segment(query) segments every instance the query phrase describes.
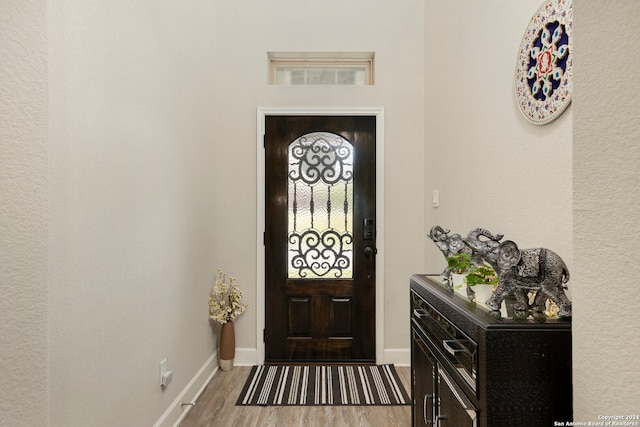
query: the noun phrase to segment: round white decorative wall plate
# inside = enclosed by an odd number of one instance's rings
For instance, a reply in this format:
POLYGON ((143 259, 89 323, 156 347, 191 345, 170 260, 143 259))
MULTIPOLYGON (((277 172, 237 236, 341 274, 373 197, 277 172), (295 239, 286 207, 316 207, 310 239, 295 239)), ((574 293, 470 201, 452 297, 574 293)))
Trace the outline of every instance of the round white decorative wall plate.
POLYGON ((573 50, 572 39, 572 0, 545 0, 531 19, 523 37, 518 54, 515 75, 515 90, 517 102, 521 111, 527 120, 536 125, 542 125, 550 122, 559 117, 571 102, 572 86, 572 54, 573 50))

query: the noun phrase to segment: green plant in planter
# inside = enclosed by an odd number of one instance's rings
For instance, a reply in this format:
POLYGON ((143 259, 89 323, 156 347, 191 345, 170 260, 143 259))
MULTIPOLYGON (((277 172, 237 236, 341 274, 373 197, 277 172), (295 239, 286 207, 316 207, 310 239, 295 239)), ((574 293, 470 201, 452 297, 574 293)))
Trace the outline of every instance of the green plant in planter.
POLYGON ((491 266, 487 265, 481 265, 479 266, 473 266, 467 273, 465 277, 465 283, 471 286, 480 285, 478 284, 487 285, 495 285, 499 283, 499 279, 495 271, 491 266))
MULTIPOLYGON (((447 257, 448 268, 450 273, 461 274, 465 274, 464 283, 470 286, 481 285, 494 285, 498 284, 499 279, 497 274, 491 266, 486 264, 478 265, 474 264, 471 260, 471 255, 464 253, 460 253, 451 257, 447 257)), ((455 288, 461 287, 460 285, 455 288)))

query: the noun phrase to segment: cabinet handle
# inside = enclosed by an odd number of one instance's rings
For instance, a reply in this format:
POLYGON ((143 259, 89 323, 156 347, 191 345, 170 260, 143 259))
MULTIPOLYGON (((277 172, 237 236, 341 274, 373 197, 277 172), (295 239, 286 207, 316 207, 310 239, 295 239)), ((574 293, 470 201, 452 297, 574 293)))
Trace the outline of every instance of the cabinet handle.
POLYGON ((436 427, 439 427, 440 425, 440 421, 448 418, 447 417, 446 415, 440 415, 436 417, 436 427))
POLYGON ((442 343, 444 348, 451 354, 455 356, 457 352, 458 353, 463 352, 466 350, 459 348, 455 348, 451 347, 451 343, 455 343, 457 347, 457 345, 459 345, 457 341, 455 340, 443 340, 442 343))
POLYGON ((427 417, 428 419, 427 399, 433 400, 433 394, 428 394, 423 397, 423 419, 425 424, 433 424, 433 420, 429 419, 428 421, 427 417))
POLYGON ((423 318, 428 316, 428 315, 424 309, 414 309, 413 312, 414 317, 419 318, 423 318))

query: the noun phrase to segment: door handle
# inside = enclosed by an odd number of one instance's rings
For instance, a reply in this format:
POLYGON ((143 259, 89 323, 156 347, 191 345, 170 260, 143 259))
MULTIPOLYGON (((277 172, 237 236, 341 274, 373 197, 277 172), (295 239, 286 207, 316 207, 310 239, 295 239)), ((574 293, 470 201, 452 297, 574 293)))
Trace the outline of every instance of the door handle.
POLYGON ((377 250, 376 248, 371 246, 368 246, 364 248, 364 254, 367 259, 369 259, 369 267, 367 275, 367 279, 371 278, 373 273, 375 270, 375 256, 373 255, 377 254, 377 250))

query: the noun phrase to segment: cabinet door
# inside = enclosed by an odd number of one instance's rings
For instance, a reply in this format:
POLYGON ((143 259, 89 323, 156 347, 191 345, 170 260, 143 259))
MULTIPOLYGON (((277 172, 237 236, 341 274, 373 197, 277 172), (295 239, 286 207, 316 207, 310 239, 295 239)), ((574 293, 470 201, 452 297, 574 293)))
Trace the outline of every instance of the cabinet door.
POLYGON ((477 412, 475 408, 458 388, 453 381, 443 369, 439 367, 438 372, 438 390, 439 406, 436 421, 437 427, 473 427, 477 426, 477 412))
POLYGON ((412 342, 412 383, 413 409, 412 413, 413 417, 413 426, 433 426, 434 418, 435 385, 436 371, 436 363, 425 345, 415 333, 412 333, 413 337, 412 342))

